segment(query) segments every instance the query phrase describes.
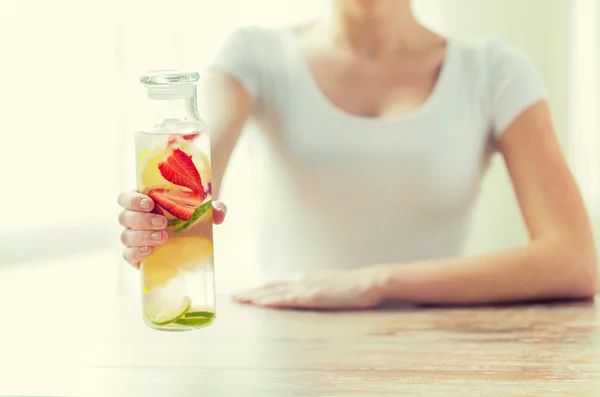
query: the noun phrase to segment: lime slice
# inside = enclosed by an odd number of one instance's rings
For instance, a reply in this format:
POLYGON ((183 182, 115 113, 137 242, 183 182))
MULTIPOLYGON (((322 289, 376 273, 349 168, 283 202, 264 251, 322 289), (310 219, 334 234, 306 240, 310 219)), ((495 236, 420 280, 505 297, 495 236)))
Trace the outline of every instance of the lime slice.
POLYGON ((183 317, 189 310, 191 306, 191 299, 185 295, 178 305, 170 306, 165 302, 147 303, 144 306, 144 313, 146 318, 152 323, 159 326, 163 326, 175 322, 183 317))
POLYGON ((174 322, 176 324, 189 327, 198 327, 206 325, 212 322, 214 320, 211 318, 201 317, 198 317, 194 318, 182 318, 174 322))
POLYGON ((203 317, 212 319, 215 315, 213 312, 207 311, 188 311, 185 315, 184 317, 187 318, 203 317))
POLYGON ((197 327, 206 325, 212 323, 215 317, 215 313, 208 311, 188 311, 182 318, 178 319, 175 323, 181 325, 191 327, 197 327))
POLYGON ((182 221, 174 226, 179 226, 173 231, 176 233, 180 233, 187 229, 198 221, 202 218, 205 223, 206 221, 204 219, 205 215, 209 215, 208 222, 212 224, 212 201, 208 200, 196 209, 193 214, 191 219, 188 221, 182 221))

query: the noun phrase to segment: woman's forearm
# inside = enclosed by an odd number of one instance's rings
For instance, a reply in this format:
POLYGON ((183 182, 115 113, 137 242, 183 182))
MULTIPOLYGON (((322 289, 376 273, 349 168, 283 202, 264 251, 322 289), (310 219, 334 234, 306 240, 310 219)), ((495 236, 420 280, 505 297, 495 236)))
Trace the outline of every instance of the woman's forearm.
POLYGON ((242 130, 249 116, 253 100, 237 80, 225 73, 217 70, 208 70, 200 86, 199 106, 202 114, 210 130, 211 142, 212 198, 219 199, 221 184, 233 151, 237 143, 242 130))
POLYGON ((380 283, 375 288, 380 288, 386 300, 399 300, 405 302, 440 304, 473 304, 511 302, 551 299, 591 298, 597 292, 597 283, 595 254, 593 250, 567 249, 552 240, 533 242, 523 247, 484 255, 463 258, 436 260, 404 264, 393 264, 373 266, 369 270, 380 283))

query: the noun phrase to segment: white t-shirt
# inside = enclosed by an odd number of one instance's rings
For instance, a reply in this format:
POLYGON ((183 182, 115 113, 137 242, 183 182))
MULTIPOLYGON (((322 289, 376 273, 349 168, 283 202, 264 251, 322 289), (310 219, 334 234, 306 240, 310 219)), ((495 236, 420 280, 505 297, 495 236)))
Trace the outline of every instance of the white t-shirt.
POLYGON ((494 150, 495 141, 521 112, 546 96, 545 88, 532 63, 522 51, 497 38, 474 42, 449 38, 447 54, 435 88, 424 105, 408 114, 386 118, 364 118, 346 113, 328 100, 315 81, 292 30, 246 27, 233 31, 211 66, 234 76, 253 97, 254 106, 250 122, 257 126, 249 140, 252 146, 252 163, 247 172, 256 182, 247 194, 252 204, 245 209, 256 224, 251 239, 254 256, 244 260, 257 265, 262 281, 315 269, 342 268, 461 255, 470 227, 470 216, 477 198, 481 181, 494 150))

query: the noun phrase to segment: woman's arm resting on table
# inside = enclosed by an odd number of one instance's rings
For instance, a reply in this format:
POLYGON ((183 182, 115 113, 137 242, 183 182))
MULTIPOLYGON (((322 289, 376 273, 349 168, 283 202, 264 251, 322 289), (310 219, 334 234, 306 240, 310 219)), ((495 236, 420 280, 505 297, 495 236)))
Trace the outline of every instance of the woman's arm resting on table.
POLYGON ((540 102, 528 108, 504 133, 499 144, 507 164, 530 235, 530 242, 523 247, 474 257, 425 261, 416 263, 384 264, 369 266, 354 270, 329 270, 305 274, 291 280, 285 280, 245 291, 233 296, 238 302, 273 308, 360 309, 374 307, 387 300, 426 304, 478 304, 557 299, 590 298, 596 293, 596 259, 592 236, 584 205, 555 138, 547 103, 540 102))
POLYGON ((371 273, 377 281, 375 288, 380 288, 385 299, 421 303, 448 304, 466 304, 510 302, 549 299, 590 298, 597 292, 597 269, 595 248, 587 214, 579 191, 562 154, 556 138, 547 101, 541 101, 531 107, 515 120, 502 136, 499 142, 500 150, 505 160, 530 236, 530 243, 519 248, 466 258, 427 261, 418 263, 376 265, 362 270, 371 273))

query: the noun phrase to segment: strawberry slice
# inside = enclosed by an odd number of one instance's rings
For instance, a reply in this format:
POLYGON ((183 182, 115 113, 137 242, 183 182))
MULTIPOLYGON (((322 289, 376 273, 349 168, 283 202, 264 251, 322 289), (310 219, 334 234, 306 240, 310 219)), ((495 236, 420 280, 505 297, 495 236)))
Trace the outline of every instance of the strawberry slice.
POLYGON ((151 212, 152 213, 160 215, 164 215, 164 214, 163 210, 159 207, 158 203, 155 203, 154 207, 151 212))
POLYGON ((192 140, 198 137, 199 136, 199 132, 194 132, 196 133, 192 133, 180 136, 185 140, 192 140))
POLYGON ((163 189, 151 189, 148 194, 155 202, 160 204, 168 213, 182 220, 189 220, 191 219, 196 208, 201 205, 204 199, 204 195, 188 191, 182 191, 163 189))
POLYGON ((167 144, 169 147, 173 145, 179 140, 179 136, 177 135, 170 135, 168 140, 167 144))
POLYGON ((201 177, 192 160, 192 158, 180 149, 174 149, 171 153, 166 156, 162 161, 158 163, 158 167, 161 174, 165 179, 173 184, 186 187, 197 193, 204 193, 201 177))
POLYGON ((183 135, 179 135, 173 134, 175 135, 170 135, 168 141, 167 145, 170 146, 174 145, 175 143, 181 139, 189 141, 194 139, 198 137, 199 136, 199 132, 194 132, 196 133, 192 133, 183 135))

